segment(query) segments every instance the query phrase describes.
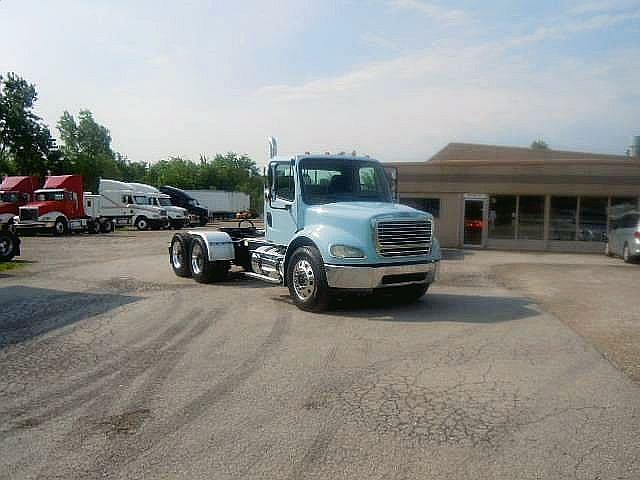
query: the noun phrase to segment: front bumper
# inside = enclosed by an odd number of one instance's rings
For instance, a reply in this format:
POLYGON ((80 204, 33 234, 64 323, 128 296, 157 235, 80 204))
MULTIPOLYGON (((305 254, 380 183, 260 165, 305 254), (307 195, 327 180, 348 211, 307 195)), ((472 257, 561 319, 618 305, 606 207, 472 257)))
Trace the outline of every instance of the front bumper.
POLYGON ((431 283, 437 279, 439 267, 439 260, 429 262, 405 264, 395 264, 389 265, 385 264, 370 266, 342 265, 325 265, 326 276, 329 287, 339 289, 367 290, 400 286, 406 285, 431 283))
POLYGON ((166 228, 170 225, 169 220, 168 218, 148 218, 147 221, 149 225, 150 228, 155 229, 162 229, 166 228))
POLYGON ((14 225, 17 231, 24 230, 53 229, 55 225, 55 221, 26 221, 22 222, 19 222, 14 225))

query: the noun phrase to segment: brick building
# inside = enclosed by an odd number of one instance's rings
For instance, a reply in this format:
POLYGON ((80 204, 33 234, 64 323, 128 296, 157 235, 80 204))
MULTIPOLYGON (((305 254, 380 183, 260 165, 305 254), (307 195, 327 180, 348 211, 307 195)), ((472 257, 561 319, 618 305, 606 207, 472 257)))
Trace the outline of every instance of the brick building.
POLYGON ((640 158, 624 156, 458 143, 451 143, 427 161, 421 162, 386 164, 397 169, 399 198, 401 202, 433 213, 436 219, 437 234, 443 246, 512 249, 568 251, 603 251, 609 224, 608 207, 623 204, 638 207, 640 199, 640 158))

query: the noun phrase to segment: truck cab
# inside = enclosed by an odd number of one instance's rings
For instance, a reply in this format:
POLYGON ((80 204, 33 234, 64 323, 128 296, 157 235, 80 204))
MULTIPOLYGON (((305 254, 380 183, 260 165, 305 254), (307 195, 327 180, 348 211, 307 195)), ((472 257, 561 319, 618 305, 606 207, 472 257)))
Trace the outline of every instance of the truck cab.
POLYGON ((265 233, 245 229, 221 229, 216 232, 190 232, 191 237, 174 238, 170 247, 172 264, 177 274, 191 275, 198 281, 221 279, 224 266, 233 262, 243 267, 247 276, 288 287, 294 303, 301 309, 313 311, 325 310, 334 292, 393 292, 396 297, 413 300, 422 296, 436 279, 441 256, 439 244, 433 233, 433 219, 430 214, 393 202, 390 178, 382 165, 369 157, 303 154, 290 157, 272 157, 268 165, 265 192, 265 233), (176 242, 182 242, 182 257, 175 255, 176 242), (174 259, 184 268, 177 271, 174 259))
POLYGON ((5 225, 13 223, 14 218, 19 212, 19 207, 24 205, 33 200, 33 192, 40 187, 41 183, 37 176, 6 176, 0 185, 0 225, 5 225))
POLYGON ((142 196, 146 197, 147 204, 167 211, 168 225, 175 229, 179 229, 187 225, 189 221, 188 215, 186 209, 178 206, 174 206, 169 195, 163 193, 153 186, 132 182, 128 184, 134 191, 136 196, 142 196))
POLYGON ((50 229, 56 234, 60 235, 70 231, 86 229, 87 219, 85 215, 83 199, 84 194, 82 177, 78 175, 48 176, 42 189, 35 190, 33 201, 19 208, 19 221, 16 226, 20 229, 50 229))
POLYGON ((149 228, 163 228, 167 225, 168 221, 167 213, 166 209, 151 205, 146 195, 142 194, 138 194, 132 185, 128 183, 120 181, 107 179, 100 179, 99 184, 99 194, 101 197, 102 210, 103 214, 116 219, 118 225, 123 225, 127 223, 135 226, 140 230, 146 230, 149 228))
POLYGON ((201 227, 207 224, 209 217, 208 209, 199 204, 198 200, 194 198, 186 192, 175 187, 169 186, 160 186, 159 191, 170 196, 172 204, 186 209, 190 220, 190 224, 199 224, 201 227))

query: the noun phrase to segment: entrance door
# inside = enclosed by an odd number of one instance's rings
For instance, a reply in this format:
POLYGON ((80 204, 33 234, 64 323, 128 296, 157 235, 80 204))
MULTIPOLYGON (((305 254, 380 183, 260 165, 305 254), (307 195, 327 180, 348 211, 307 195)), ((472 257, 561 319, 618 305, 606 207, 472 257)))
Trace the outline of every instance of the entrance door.
POLYGON ((485 233, 486 199, 472 199, 466 198, 464 206, 464 245, 469 246, 482 247, 484 244, 485 233))

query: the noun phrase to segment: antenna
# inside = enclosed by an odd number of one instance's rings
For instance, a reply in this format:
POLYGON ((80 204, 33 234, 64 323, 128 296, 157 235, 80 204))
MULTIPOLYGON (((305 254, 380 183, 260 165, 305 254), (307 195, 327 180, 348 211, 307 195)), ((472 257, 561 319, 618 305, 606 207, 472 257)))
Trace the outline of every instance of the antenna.
POLYGON ((268 140, 268 156, 270 160, 276 156, 277 156, 277 141, 275 137, 269 135, 268 140))

